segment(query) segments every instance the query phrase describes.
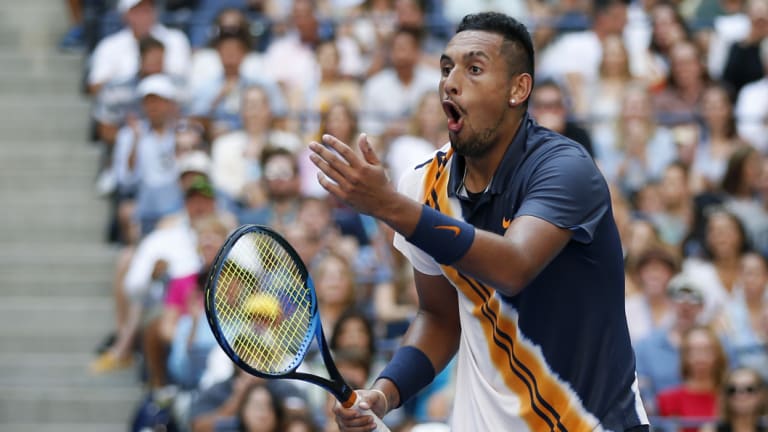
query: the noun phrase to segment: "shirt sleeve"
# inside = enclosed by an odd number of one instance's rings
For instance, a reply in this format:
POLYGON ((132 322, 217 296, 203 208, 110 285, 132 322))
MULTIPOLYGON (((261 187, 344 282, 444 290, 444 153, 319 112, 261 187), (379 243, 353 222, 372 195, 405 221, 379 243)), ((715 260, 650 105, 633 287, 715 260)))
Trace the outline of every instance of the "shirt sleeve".
MULTIPOLYGON (((404 255, 415 269, 420 272, 431 276, 443 274, 438 263, 428 254, 407 241, 401 234, 395 233, 393 242, 393 246, 404 255)), ((410 169, 401 178, 398 187, 398 191, 413 199, 417 199, 420 193, 420 186, 422 182, 422 171, 410 169)))
POLYGON ((543 156, 533 169, 527 184, 523 201, 515 217, 527 215, 536 217, 547 221, 558 227, 571 230, 576 241, 583 243, 590 243, 598 224, 609 209, 610 201, 606 183, 593 161, 584 149, 576 145, 564 143, 548 154, 543 156))

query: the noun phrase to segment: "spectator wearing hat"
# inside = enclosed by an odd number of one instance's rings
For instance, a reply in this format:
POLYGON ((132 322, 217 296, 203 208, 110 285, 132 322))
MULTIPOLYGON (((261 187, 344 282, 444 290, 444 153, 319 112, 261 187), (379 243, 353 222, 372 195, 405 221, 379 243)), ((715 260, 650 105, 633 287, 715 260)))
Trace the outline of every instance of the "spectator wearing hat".
MULTIPOLYGON (((167 282, 171 279, 191 274, 200 270, 202 263, 197 251, 196 233, 193 228, 198 221, 216 212, 214 188, 204 175, 195 175, 184 193, 184 218, 177 219, 176 223, 165 223, 141 240, 131 258, 123 283, 124 290, 129 302, 126 324, 121 329, 114 344, 90 365, 93 373, 102 373, 126 367, 131 364, 133 343, 140 330, 145 329, 147 337, 156 337, 159 332, 149 327, 154 326, 159 327, 159 317, 167 282)), ((150 370, 149 385, 153 388, 160 388, 166 384, 164 358, 157 362, 158 354, 154 352, 145 352, 150 370), (159 362, 164 367, 156 367, 159 362)), ((148 340, 150 346, 156 345, 154 340, 148 340)))
POLYGON ((658 393, 681 383, 681 379, 679 367, 680 349, 683 334, 699 324, 704 307, 704 295, 700 288, 684 275, 679 274, 669 282, 667 292, 673 306, 673 315, 672 322, 668 325, 653 331, 645 338, 635 343, 636 365, 639 385, 643 400, 650 415, 657 413, 654 402, 658 393))
POLYGON ((136 198, 146 190, 163 188, 176 184, 177 176, 175 161, 175 125, 177 117, 177 88, 168 75, 156 74, 143 79, 139 84, 138 89, 146 119, 132 121, 118 132, 113 165, 118 185, 118 219, 123 240, 129 243, 135 240, 137 226, 133 222, 136 198))
POLYGON ((240 118, 241 102, 244 89, 252 85, 258 85, 264 88, 268 95, 273 114, 277 116, 284 116, 286 112, 285 100, 281 89, 274 81, 263 74, 253 73, 248 73, 242 67, 251 47, 251 36, 245 29, 235 29, 223 28, 213 43, 222 67, 221 73, 201 82, 192 91, 190 103, 187 110, 189 115, 205 125, 209 138, 213 139, 227 132, 239 129, 243 126, 240 118))
POLYGON ((139 40, 150 35, 161 42, 165 48, 163 63, 163 71, 168 74, 182 79, 186 77, 190 61, 190 48, 189 43, 184 33, 178 30, 170 29, 157 22, 156 10, 152 0, 118 0, 117 8, 127 26, 122 30, 105 38, 97 45, 91 58, 90 67, 87 79, 88 88, 91 95, 96 95, 104 84, 113 80, 125 80, 135 76, 139 70, 139 40))

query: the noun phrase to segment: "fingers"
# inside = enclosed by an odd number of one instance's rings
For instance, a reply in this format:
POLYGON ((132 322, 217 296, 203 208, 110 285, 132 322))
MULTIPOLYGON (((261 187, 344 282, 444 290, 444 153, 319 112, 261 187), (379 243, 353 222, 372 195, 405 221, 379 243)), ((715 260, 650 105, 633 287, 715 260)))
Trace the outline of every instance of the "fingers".
POLYGON ((378 157, 374 151, 367 138, 367 135, 363 133, 359 135, 358 142, 358 146, 365 159, 369 164, 376 165, 381 165, 380 161, 378 157))
MULTIPOLYGON (((334 413, 336 417, 336 421, 339 427, 342 432, 365 432, 375 430, 376 426, 372 416, 362 414, 356 409, 351 408, 347 409, 343 408, 338 402, 334 407, 334 413)), ((367 402, 361 402, 361 405, 366 404, 367 406, 367 402)))

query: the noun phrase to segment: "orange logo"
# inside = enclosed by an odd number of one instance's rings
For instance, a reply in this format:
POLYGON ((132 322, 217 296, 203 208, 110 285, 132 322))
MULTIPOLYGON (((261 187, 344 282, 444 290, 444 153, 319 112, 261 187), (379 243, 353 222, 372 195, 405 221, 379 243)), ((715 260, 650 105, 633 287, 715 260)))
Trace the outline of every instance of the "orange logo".
POLYGON ((454 233, 454 237, 456 237, 460 234, 461 230, 459 227, 451 225, 437 225, 439 226, 434 226, 435 229, 448 230, 454 233))
POLYGON ((509 228, 509 227, 511 224, 512 220, 505 217, 502 220, 502 227, 505 229, 509 228))

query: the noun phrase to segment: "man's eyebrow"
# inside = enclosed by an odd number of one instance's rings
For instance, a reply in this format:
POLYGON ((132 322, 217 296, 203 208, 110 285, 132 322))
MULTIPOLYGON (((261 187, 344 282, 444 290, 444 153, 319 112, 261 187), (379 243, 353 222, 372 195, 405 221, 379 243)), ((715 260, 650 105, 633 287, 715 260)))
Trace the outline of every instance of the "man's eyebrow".
POLYGON ((440 58, 440 63, 445 62, 443 61, 452 62, 452 59, 448 56, 446 54, 442 54, 440 58))
POLYGON ((473 58, 478 57, 483 58, 486 60, 490 60, 490 57, 483 51, 478 50, 474 50, 464 54, 463 57, 464 61, 468 61, 473 58))

